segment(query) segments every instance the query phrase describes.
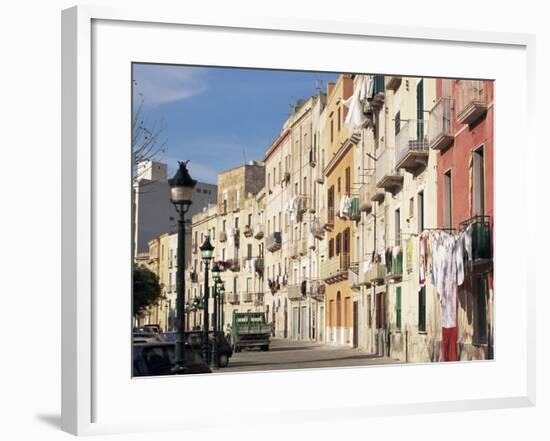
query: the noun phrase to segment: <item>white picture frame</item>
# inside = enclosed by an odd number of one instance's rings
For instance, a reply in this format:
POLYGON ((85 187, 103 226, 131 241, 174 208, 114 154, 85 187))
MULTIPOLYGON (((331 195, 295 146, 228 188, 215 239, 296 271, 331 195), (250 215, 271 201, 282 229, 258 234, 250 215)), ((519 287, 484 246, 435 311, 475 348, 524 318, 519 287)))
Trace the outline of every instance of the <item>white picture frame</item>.
MULTIPOLYGON (((503 152, 514 139, 515 130, 525 129, 521 139, 525 158, 516 162, 519 172, 516 194, 520 195, 536 177, 527 167, 535 157, 534 126, 534 84, 535 40, 533 35, 386 26, 362 23, 344 23, 265 18, 190 17, 183 7, 161 12, 151 9, 120 10, 108 7, 80 6, 62 11, 62 119, 62 251, 62 429, 77 435, 119 432, 194 428, 236 424, 231 415, 210 418, 215 408, 186 407, 190 417, 176 418, 172 415, 132 420, 120 410, 120 415, 111 410, 103 410, 105 387, 114 383, 103 379, 104 346, 97 334, 97 315, 101 313, 102 303, 94 300, 98 288, 97 263, 104 248, 98 247, 97 240, 103 233, 97 222, 103 204, 113 204, 102 197, 98 176, 103 174, 104 161, 94 155, 97 107, 103 99, 94 94, 104 75, 100 70, 109 68, 97 61, 106 38, 125 33, 124 27, 141 26, 154 28, 155 34, 182 29, 200 30, 207 39, 217 32, 268 35, 277 41, 279 32, 287 39, 305 38, 359 42, 367 41, 382 45, 397 42, 411 45, 448 45, 463 50, 492 50, 519 59, 519 66, 511 66, 526 93, 518 98, 519 125, 510 129, 510 140, 504 139, 501 125, 496 127, 496 143, 503 152), (93 26, 105 22, 110 29, 104 33, 93 26)), ((312 409, 305 399, 302 406, 285 409, 278 399, 261 408, 240 410, 257 412, 255 422, 273 423, 275 413, 278 422, 387 415, 530 406, 535 404, 535 267, 518 263, 517 276, 523 283, 524 291, 517 293, 503 284, 498 286, 504 296, 517 296, 521 302, 517 309, 519 323, 516 338, 522 345, 517 366, 507 370, 504 356, 491 363, 451 364, 445 367, 447 375, 487 371, 482 375, 493 375, 492 370, 510 380, 500 391, 489 386, 476 396, 450 391, 448 397, 439 390, 439 399, 419 397, 412 386, 413 379, 422 378, 424 366, 395 366, 365 370, 358 368, 309 371, 307 379, 303 372, 258 373, 195 379, 193 384, 175 379, 130 380, 127 387, 140 387, 140 393, 149 393, 157 387, 160 395, 168 390, 191 390, 199 386, 204 390, 228 387, 228 380, 252 389, 265 386, 266 376, 280 388, 292 388, 293 380, 306 386, 315 381, 326 386, 329 399, 323 407, 312 409), (330 386, 334 381, 354 382, 367 372, 378 376, 382 370, 405 373, 411 380, 411 397, 402 390, 370 404, 359 399, 355 402, 345 395, 336 397, 330 386)), ((503 220, 503 227, 495 233, 496 257, 504 279, 510 258, 523 244, 501 247, 506 228, 503 220)), ((495 163, 496 191, 509 165, 502 154, 495 163)), ((504 313, 497 317, 497 334, 512 324, 511 318, 504 313)), ((422 67, 401 73, 442 76, 448 65, 437 71, 424 72, 422 67)), ((527 238, 535 233, 534 216, 526 220, 527 238)), ((535 212, 534 198, 529 196, 518 202, 535 212)), ((499 102, 498 116, 506 119, 506 98, 499 102)), ((107 316, 102 326, 111 327, 114 336, 120 333, 107 316)), ((520 252, 533 256, 535 251, 526 245, 520 252)), ((469 75, 485 77, 481 68, 469 75)), ((498 309, 507 312, 505 299, 498 309)), ((122 388, 116 392, 123 396, 128 389, 122 388)), ((335 67, 325 60, 327 71, 335 67)), ((501 340, 502 354, 508 343, 501 340)), ((135 55, 119 53, 120 58, 135 55)), ((393 68, 403 70, 396 61, 393 68)), ((496 199, 497 211, 503 207, 496 199)), ((228 60, 221 60, 219 65, 227 65, 228 60)), ((509 84, 504 76, 501 85, 509 84)), ((118 104, 128 107, 130 102, 118 104)), ((133 61, 160 61, 143 59, 133 61)))

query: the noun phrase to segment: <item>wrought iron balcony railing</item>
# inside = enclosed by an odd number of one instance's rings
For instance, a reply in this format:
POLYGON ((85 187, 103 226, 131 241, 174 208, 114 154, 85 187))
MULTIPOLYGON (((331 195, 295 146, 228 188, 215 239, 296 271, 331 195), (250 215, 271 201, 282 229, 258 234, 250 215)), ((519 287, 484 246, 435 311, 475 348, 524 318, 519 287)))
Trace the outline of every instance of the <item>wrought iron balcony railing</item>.
POLYGON ((430 122, 428 126, 428 137, 430 149, 443 150, 451 146, 454 141, 454 136, 452 132, 451 118, 452 116, 452 99, 448 98, 440 98, 430 112, 430 122))

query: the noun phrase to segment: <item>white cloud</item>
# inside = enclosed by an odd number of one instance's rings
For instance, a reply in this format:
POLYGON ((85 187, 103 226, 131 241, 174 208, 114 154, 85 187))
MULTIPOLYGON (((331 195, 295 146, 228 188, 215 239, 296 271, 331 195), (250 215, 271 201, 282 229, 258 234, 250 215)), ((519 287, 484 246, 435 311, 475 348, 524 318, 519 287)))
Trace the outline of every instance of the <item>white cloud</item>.
MULTIPOLYGON (((179 101, 202 94, 207 88, 205 81, 201 77, 202 69, 176 66, 152 65, 138 65, 134 66, 134 91, 142 96, 144 101, 144 105, 153 107, 165 103, 179 101)), ((141 98, 136 95, 136 99, 141 98)))

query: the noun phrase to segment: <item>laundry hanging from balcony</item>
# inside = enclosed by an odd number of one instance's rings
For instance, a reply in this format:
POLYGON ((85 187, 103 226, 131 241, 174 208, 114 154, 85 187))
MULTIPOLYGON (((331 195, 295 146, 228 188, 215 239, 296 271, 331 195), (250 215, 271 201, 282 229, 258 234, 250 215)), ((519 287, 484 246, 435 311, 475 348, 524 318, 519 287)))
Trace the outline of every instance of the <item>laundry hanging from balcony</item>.
POLYGON ((351 130, 362 127, 366 120, 365 116, 362 110, 361 99, 365 97, 365 79, 362 75, 356 88, 355 86, 354 92, 348 99, 342 100, 342 104, 349 109, 344 122, 344 126, 351 130))
POLYGON ((339 213, 339 217, 342 218, 349 218, 351 214, 352 201, 350 197, 347 195, 343 195, 340 200, 339 213))

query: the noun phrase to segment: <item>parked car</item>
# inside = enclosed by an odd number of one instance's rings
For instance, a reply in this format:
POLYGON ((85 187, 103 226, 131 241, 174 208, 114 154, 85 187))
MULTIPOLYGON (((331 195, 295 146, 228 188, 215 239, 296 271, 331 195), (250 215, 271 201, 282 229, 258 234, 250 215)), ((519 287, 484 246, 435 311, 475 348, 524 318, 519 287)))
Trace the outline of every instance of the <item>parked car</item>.
POLYGON ((198 352, 190 346, 186 344, 184 369, 179 368, 175 363, 175 343, 157 342, 154 343, 138 343, 133 345, 133 376, 137 377, 142 376, 170 375, 183 374, 196 374, 211 373, 211 371, 198 352))
MULTIPOLYGON (((222 331, 217 333, 218 351, 218 363, 220 367, 227 367, 229 363, 229 359, 233 355, 233 350, 222 331)), ((200 352, 202 349, 202 331, 196 330, 198 331, 186 331, 186 341, 192 347, 200 352)), ((209 356, 211 353, 211 348, 214 332, 210 330, 209 335, 209 356)))

